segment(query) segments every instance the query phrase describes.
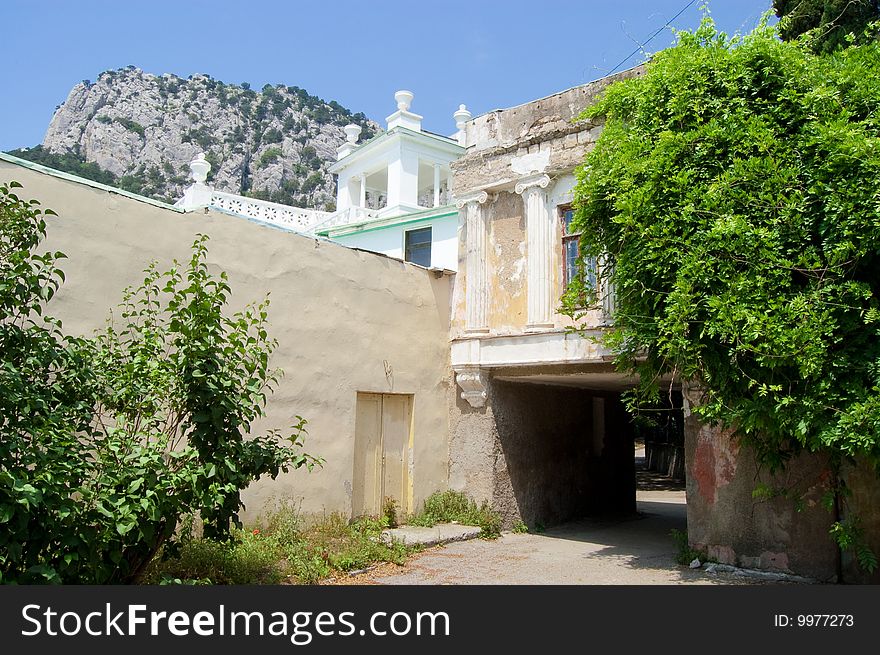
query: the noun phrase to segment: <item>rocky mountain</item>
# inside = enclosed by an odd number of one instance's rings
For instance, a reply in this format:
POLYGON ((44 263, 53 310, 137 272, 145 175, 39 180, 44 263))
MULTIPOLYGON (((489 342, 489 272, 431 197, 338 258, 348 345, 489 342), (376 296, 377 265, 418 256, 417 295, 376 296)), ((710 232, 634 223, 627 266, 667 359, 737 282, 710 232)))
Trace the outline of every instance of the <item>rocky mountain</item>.
POLYGON ((85 80, 73 87, 66 101, 56 109, 41 147, 13 151, 12 154, 155 198, 174 202, 190 182, 188 164, 201 151, 213 165, 207 182, 220 190, 298 206, 332 210, 335 202, 335 183, 327 168, 336 158, 336 150, 345 140, 343 126, 350 123, 362 125, 361 142, 378 132, 378 125, 332 101, 326 102, 295 86, 267 85, 258 93, 244 84, 228 85, 203 74, 183 79, 172 74, 157 76, 133 67, 101 73, 96 82, 85 80))

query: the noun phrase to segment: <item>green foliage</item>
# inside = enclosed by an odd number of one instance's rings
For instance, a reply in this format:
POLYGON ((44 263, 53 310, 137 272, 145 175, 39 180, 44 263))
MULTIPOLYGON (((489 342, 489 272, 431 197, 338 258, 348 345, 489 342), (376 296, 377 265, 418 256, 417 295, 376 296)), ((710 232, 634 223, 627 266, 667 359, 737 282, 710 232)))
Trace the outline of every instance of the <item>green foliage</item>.
POLYGON ((776 14, 780 19, 779 31, 782 38, 786 40, 796 39, 806 34, 807 42, 815 52, 825 53, 848 46, 850 42, 848 35, 852 34, 856 43, 877 37, 877 26, 871 27, 871 22, 880 20, 880 7, 877 0, 774 0, 773 7, 776 14))
POLYGON ((194 142, 199 145, 203 151, 207 151, 218 142, 218 139, 205 128, 200 126, 199 128, 191 129, 181 135, 181 142, 188 143, 194 142))
POLYGON ((127 130, 138 134, 142 139, 145 135, 145 128, 134 120, 120 117, 114 120, 127 130))
POLYGON ((678 564, 686 566, 690 564, 695 558, 703 562, 710 561, 705 552, 690 547, 687 531, 683 531, 676 529, 671 529, 670 534, 675 544, 677 550, 675 559, 678 564))
POLYGON ((378 562, 391 562, 402 565, 414 548, 408 548, 399 543, 386 544, 378 538, 386 523, 366 518, 349 523, 342 515, 332 514, 315 523, 304 521, 289 505, 270 515, 266 529, 233 530, 232 539, 222 542, 195 538, 190 534, 185 535, 178 549, 154 560, 145 581, 161 583, 165 580, 208 582, 214 584, 269 584, 281 582, 313 584, 332 575, 364 568, 378 562))
POLYGON ((529 532, 528 526, 521 520, 517 520, 512 527, 512 532, 518 534, 524 534, 529 532))
POLYGON ((317 171, 310 174, 300 185, 300 192, 304 194, 310 193, 319 187, 324 182, 324 178, 321 172, 317 171))
POLYGON ((399 510, 397 501, 391 496, 385 498, 383 505, 383 519, 388 528, 394 528, 398 527, 398 514, 399 510))
POLYGON ((190 262, 160 274, 153 263, 142 286, 126 291, 118 320, 91 340, 64 337, 59 322, 42 314, 64 277, 55 265, 62 253, 35 255, 34 251, 45 235, 45 215, 36 202, 21 201, 12 191, 15 183, 0 186, 0 524, 0 581, 116 583, 137 580, 159 549, 170 540, 181 517, 198 511, 205 522, 205 534, 225 538, 241 506, 239 491, 257 478, 320 462, 301 451, 305 421, 301 418, 284 440, 276 431, 246 440, 252 420, 262 415, 267 395, 281 374, 267 365, 275 343, 266 333, 267 300, 227 317, 224 310, 229 291, 224 273, 217 280, 207 272, 205 237, 196 240, 190 262))
POLYGON ((93 162, 87 162, 84 158, 73 152, 67 152, 60 154, 49 152, 39 145, 31 148, 26 148, 9 151, 9 154, 48 167, 112 186, 116 185, 117 179, 113 173, 105 170, 93 162))
POLYGON ((274 128, 270 128, 263 133, 262 138, 262 143, 266 144, 277 143, 282 141, 282 135, 280 131, 274 128))
POLYGON ((798 44, 779 42, 767 26, 742 39, 727 39, 706 20, 696 33, 681 33, 678 45, 657 55, 644 76, 613 85, 586 118, 608 117, 602 136, 578 173, 576 229, 583 231, 582 252, 613 261, 608 274, 618 293, 611 340, 620 367, 640 373, 645 396, 657 396, 656 380, 664 374, 697 381, 707 388, 705 402, 696 410, 706 419, 737 426, 773 468, 800 447, 880 459, 880 307, 877 300, 880 229, 877 220, 880 191, 880 47, 876 44, 849 48, 829 56, 815 56, 798 44))
POLYGON ((853 552, 860 567, 872 574, 877 569, 878 563, 876 555, 867 544, 863 529, 857 517, 850 517, 846 520, 833 522, 829 532, 832 537, 842 551, 849 551, 853 552))
POLYGON ((658 397, 658 380, 668 377, 695 382, 705 390, 702 402, 692 409, 705 421, 733 427, 772 472, 801 450, 827 453, 833 466, 859 455, 880 464, 880 184, 880 45, 876 41, 817 56, 800 42, 780 42, 773 29, 763 25, 746 37, 727 38, 706 18, 696 33, 681 32, 676 46, 657 54, 643 76, 613 84, 582 119, 606 119, 603 134, 577 174, 575 230, 582 231, 582 255, 607 259, 606 281, 616 288, 617 306, 607 340, 620 369, 640 374, 641 386, 630 399, 633 406, 658 397))
POLYGON ((479 506, 463 492, 447 491, 433 493, 425 502, 423 510, 410 519, 409 524, 428 527, 441 523, 454 522, 465 525, 481 527, 481 538, 488 539, 494 539, 500 536, 501 524, 501 518, 485 501, 479 506))
POLYGON ((93 525, 82 521, 82 501, 71 491, 89 488, 89 476, 79 460, 89 453, 78 436, 89 431, 92 412, 90 391, 95 385, 84 341, 62 336, 60 322, 43 315, 43 304, 51 300, 64 278, 56 263, 63 253, 33 253, 45 236, 46 218, 55 212, 39 209, 39 202, 21 200, 14 191, 20 183, 0 184, 0 582, 59 582, 83 567, 80 558, 94 561, 93 554, 78 547, 94 533, 93 525))
POLYGON ((260 157, 258 165, 258 169, 273 163, 282 155, 282 150, 277 147, 270 147, 265 150, 260 157))

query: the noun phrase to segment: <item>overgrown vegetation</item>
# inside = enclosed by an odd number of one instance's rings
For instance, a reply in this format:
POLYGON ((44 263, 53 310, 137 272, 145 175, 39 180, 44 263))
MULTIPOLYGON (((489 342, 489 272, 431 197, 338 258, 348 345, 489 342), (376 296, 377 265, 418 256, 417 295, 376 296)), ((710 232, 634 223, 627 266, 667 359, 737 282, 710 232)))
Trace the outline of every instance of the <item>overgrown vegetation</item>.
POLYGON ((500 536, 502 523, 500 515, 492 509, 486 500, 479 506, 464 493, 455 491, 447 491, 433 493, 425 502, 422 511, 409 519, 408 524, 428 527, 441 523, 456 522, 460 524, 481 527, 480 537, 486 539, 493 539, 500 536))
POLYGON ((513 533, 518 534, 524 534, 529 532, 529 528, 525 522, 521 520, 517 520, 513 525, 511 529, 513 533))
MULTIPOLYGON (((615 351, 618 369, 639 375, 640 387, 630 398, 632 408, 658 400, 661 379, 675 378, 703 388, 703 400, 691 409, 705 421, 733 429, 772 473, 802 451, 821 453, 830 463, 831 533, 842 548, 852 548, 864 567, 873 571, 877 561, 864 545, 858 522, 846 509, 848 496, 840 474, 841 466, 858 458, 880 465, 880 204, 880 44, 875 40, 817 56, 808 40, 784 42, 765 23, 745 37, 727 37, 706 17, 695 33, 680 32, 677 45, 654 56, 644 75, 614 84, 581 118, 606 122, 603 133, 578 173, 574 230, 583 233, 580 255, 606 261, 598 286, 616 288, 616 311, 606 342, 615 351)), ((585 294, 597 302, 597 288, 580 279, 567 294, 569 314, 579 316, 577 301, 585 294)))
POLYGON ((710 560, 705 552, 695 549, 690 546, 687 531, 683 531, 676 529, 672 529, 670 533, 676 548, 676 562, 681 565, 687 566, 696 559, 703 563, 710 560))
POLYGON ((258 168, 262 168, 277 161, 282 154, 281 148, 275 147, 269 147, 261 154, 258 165, 258 168))
POLYGON ((208 584, 273 584, 282 583, 313 584, 331 576, 362 569, 379 562, 389 562, 402 565, 415 548, 380 540, 381 531, 388 525, 385 521, 365 518, 350 522, 340 514, 332 514, 319 521, 306 521, 292 508, 287 506, 272 514, 265 529, 235 530, 230 541, 221 542, 195 537, 188 531, 177 548, 154 560, 145 579, 149 583, 162 583, 166 581, 192 581, 208 584))
POLYGON ((46 217, 53 213, 15 195, 16 182, 0 186, 0 525, 0 582, 36 583, 57 582, 115 583, 138 581, 157 552, 172 541, 180 518, 199 512, 205 536, 226 539, 232 525, 239 526, 240 490, 260 477, 320 462, 301 450, 305 422, 302 418, 285 436, 276 431, 246 439, 252 420, 263 415, 266 398, 281 374, 268 365, 275 344, 266 331, 268 299, 227 316, 225 307, 230 291, 224 272, 217 279, 208 272, 206 237, 197 238, 190 261, 162 273, 151 263, 142 286, 127 290, 119 313, 95 339, 73 338, 63 334, 60 322, 43 313, 65 277, 56 264, 63 253, 35 253, 46 232, 46 217))
POLYGON ((858 42, 863 43, 877 37, 877 28, 869 29, 870 22, 880 20, 880 5, 877 0, 773 0, 773 7, 780 20, 779 31, 782 38, 788 40, 798 39, 803 35, 807 35, 806 42, 813 51, 820 53, 827 53, 847 46, 851 35, 858 42))

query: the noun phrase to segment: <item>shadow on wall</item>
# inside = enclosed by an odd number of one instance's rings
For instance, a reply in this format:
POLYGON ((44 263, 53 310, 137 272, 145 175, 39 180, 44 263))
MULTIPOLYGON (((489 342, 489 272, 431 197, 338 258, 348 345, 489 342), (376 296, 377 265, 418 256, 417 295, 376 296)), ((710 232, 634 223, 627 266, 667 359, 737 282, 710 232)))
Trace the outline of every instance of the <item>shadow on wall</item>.
POLYGON ((636 512, 633 432, 630 420, 617 394, 557 386, 491 381, 490 392, 498 433, 495 458, 493 504, 508 526, 520 519, 530 526, 548 526, 585 516, 630 514, 636 512))

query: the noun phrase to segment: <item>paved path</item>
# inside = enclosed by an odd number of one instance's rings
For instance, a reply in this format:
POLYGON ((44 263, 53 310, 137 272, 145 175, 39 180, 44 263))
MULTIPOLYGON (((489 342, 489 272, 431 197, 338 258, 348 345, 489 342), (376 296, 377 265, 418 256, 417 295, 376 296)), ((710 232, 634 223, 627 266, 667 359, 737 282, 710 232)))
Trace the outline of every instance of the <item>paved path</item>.
POLYGON ((541 534, 505 534, 496 541, 474 540, 433 548, 413 557, 404 567, 384 566, 359 580, 350 580, 348 584, 621 584, 765 584, 766 582, 725 573, 713 574, 680 566, 675 562, 676 547, 670 535, 672 529, 685 530, 686 514, 684 491, 662 485, 640 484, 643 488, 637 494, 639 517, 615 520, 581 520, 550 529, 541 534))
POLYGON ((406 566, 372 580, 380 584, 671 584, 684 582, 711 584, 716 578, 680 567, 675 562, 675 546, 669 534, 673 528, 685 529, 684 503, 643 500, 639 502, 640 517, 627 520, 604 521, 582 520, 549 529, 541 534, 521 534, 505 533, 496 541, 474 540, 446 545, 417 555, 406 566))

